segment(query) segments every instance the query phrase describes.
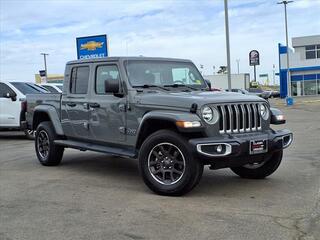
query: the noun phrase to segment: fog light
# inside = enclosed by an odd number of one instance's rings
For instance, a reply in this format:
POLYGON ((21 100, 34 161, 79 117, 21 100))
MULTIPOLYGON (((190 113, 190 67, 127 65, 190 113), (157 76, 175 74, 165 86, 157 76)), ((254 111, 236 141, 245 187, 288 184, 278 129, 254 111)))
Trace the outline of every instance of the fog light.
POLYGON ((218 145, 216 148, 216 152, 218 153, 222 153, 223 150, 223 146, 222 145, 218 145))
POLYGON ((202 154, 207 156, 216 157, 226 156, 231 154, 232 152, 232 147, 230 144, 226 143, 199 143, 201 144, 197 144, 197 151, 202 154))
POLYGON ((290 146, 293 140, 293 136, 292 134, 288 134, 288 135, 282 137, 283 147, 284 148, 286 148, 290 146))

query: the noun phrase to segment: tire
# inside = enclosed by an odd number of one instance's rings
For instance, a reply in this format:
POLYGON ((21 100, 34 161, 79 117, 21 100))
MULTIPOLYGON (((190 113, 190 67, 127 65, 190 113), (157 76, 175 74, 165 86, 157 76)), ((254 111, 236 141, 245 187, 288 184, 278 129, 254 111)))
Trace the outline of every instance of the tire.
POLYGON ((282 160, 283 153, 282 149, 281 151, 276 152, 272 155, 270 159, 255 166, 254 164, 248 164, 244 165, 244 166, 231 168, 232 171, 236 174, 243 178, 252 179, 261 179, 265 178, 275 172, 279 166, 282 160))
POLYGON ((35 138, 35 131, 34 130, 30 130, 26 129, 25 131, 24 129, 24 133, 27 139, 32 140, 36 139, 35 138))
POLYGON ((54 144, 54 140, 57 139, 52 123, 48 121, 44 122, 41 122, 38 126, 36 131, 35 140, 35 146, 36 154, 40 163, 45 166, 54 166, 59 165, 62 159, 64 150, 64 147, 60 146, 54 144))
POLYGON ((192 190, 199 182, 202 176, 203 170, 203 163, 195 159, 190 149, 190 146, 185 138, 173 131, 167 130, 159 130, 148 137, 143 143, 140 149, 139 156, 139 170, 146 185, 154 192, 160 195, 173 196, 180 196, 185 194, 192 190))

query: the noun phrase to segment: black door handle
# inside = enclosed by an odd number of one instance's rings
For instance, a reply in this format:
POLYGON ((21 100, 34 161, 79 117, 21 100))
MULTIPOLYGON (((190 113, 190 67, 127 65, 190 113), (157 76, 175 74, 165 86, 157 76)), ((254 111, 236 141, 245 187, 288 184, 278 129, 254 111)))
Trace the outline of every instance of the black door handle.
POLYGON ((89 103, 89 107, 92 108, 99 108, 100 106, 100 104, 98 103, 89 103))
POLYGON ((73 102, 70 102, 66 103, 66 104, 71 107, 75 107, 76 105, 77 104, 73 102))

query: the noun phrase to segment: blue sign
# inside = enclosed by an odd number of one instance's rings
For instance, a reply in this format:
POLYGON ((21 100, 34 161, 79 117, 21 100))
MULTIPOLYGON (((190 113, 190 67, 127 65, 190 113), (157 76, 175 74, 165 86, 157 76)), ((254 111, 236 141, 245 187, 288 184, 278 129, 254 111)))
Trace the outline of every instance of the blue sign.
POLYGON ((108 55, 107 36, 105 35, 96 35, 98 36, 94 36, 80 37, 76 39, 77 47, 77 58, 79 59, 83 59, 98 58, 107 57, 108 55))

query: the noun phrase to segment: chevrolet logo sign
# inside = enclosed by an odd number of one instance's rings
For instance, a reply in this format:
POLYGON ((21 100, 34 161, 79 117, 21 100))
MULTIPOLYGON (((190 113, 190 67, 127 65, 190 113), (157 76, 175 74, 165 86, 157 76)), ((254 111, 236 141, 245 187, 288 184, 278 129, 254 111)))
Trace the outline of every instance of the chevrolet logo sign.
POLYGON ((84 43, 86 44, 81 44, 81 46, 80 50, 84 50, 84 49, 89 51, 93 51, 97 49, 98 48, 102 48, 102 47, 104 43, 105 42, 88 41, 90 42, 84 43))

